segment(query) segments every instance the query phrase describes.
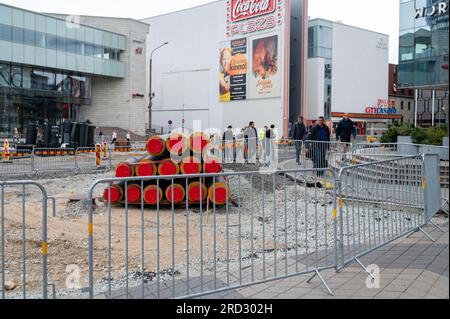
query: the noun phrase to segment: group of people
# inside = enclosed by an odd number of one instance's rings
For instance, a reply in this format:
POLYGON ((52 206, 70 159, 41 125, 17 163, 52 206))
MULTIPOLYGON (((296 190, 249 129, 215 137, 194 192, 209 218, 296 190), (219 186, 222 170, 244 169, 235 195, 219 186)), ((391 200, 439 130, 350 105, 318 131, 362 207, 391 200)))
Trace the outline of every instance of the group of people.
MULTIPOLYGON (((293 125, 291 133, 291 139, 294 140, 296 151, 296 162, 298 165, 302 165, 300 160, 302 150, 303 142, 308 141, 308 157, 311 158, 316 169, 323 169, 328 166, 326 162, 327 154, 330 147, 330 143, 332 134, 331 129, 326 125, 324 117, 319 117, 314 126, 309 128, 305 125, 303 116, 299 116, 298 121, 293 125)), ((336 139, 342 143, 343 147, 343 153, 347 153, 347 146, 355 135, 356 131, 354 122, 350 119, 349 114, 344 114, 342 120, 336 125, 335 129, 336 139)), ((323 172, 319 172, 318 175, 323 175, 323 172)))
MULTIPOLYGON (((227 130, 223 133, 223 144, 232 143, 239 141, 244 141, 244 147, 243 158, 246 164, 251 163, 255 164, 260 159, 258 151, 261 143, 264 149, 264 161, 266 165, 270 165, 273 146, 272 148, 272 143, 277 137, 275 129, 276 129, 275 125, 265 126, 263 133, 265 135, 261 135, 256 128, 255 122, 251 121, 248 126, 241 129, 239 133, 235 136, 232 126, 228 126, 227 130)), ((234 162, 240 154, 226 154, 227 150, 224 155, 224 159, 229 161, 232 155, 234 162)))

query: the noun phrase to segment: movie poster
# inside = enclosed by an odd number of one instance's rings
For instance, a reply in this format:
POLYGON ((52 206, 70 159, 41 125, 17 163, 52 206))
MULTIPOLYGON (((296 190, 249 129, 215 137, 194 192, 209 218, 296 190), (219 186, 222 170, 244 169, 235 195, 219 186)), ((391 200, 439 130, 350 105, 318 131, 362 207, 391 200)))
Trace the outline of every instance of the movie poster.
POLYGON ((227 102, 241 100, 245 100, 247 97, 247 75, 248 69, 247 46, 247 39, 244 38, 230 41, 223 43, 220 49, 220 73, 219 86, 220 102, 227 102))
POLYGON ((252 59, 251 71, 249 75, 248 91, 248 97, 252 99, 268 98, 279 97, 281 93, 281 79, 279 38, 278 35, 274 35, 261 38, 253 38, 251 51, 252 59))

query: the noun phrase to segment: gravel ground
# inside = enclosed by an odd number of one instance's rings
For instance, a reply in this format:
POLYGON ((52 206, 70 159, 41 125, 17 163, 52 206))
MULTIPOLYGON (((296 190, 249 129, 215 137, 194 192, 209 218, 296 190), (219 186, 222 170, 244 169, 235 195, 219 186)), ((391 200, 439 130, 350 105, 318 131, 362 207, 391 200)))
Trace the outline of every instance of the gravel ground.
MULTIPOLYGON (((191 277, 198 276, 202 270, 205 275, 217 274, 222 278, 229 272, 235 274, 251 266, 253 261, 256 271, 261 270, 263 258, 267 264, 289 258, 325 250, 332 251, 334 240, 332 213, 333 209, 332 192, 323 188, 311 188, 303 183, 297 184, 283 176, 275 175, 275 194, 273 176, 257 174, 251 178, 232 176, 227 179, 232 192, 231 203, 228 207, 217 207, 216 212, 212 210, 209 215, 204 211, 201 225, 198 206, 175 211, 177 229, 175 234, 177 254, 175 262, 172 268, 172 249, 161 249, 160 281, 171 281, 173 273, 177 279, 186 277, 188 268, 185 254, 189 251, 189 272, 191 277), (187 246, 184 223, 189 220, 190 242, 187 246), (199 231, 203 230, 203 258, 200 257, 199 231)), ((64 230, 56 229, 56 234, 49 244, 57 247, 52 251, 52 255, 61 255, 61 263, 84 263, 87 251, 86 237, 84 233, 77 234, 75 225, 80 225, 81 229, 86 228, 87 201, 69 202, 71 196, 86 195, 96 180, 113 177, 113 172, 101 172, 101 173, 72 176, 56 176, 41 181, 50 196, 58 197, 58 221, 64 230), (70 239, 60 232, 72 232, 70 239), (65 257, 70 252, 71 258, 65 257)), ((381 232, 383 225, 408 224, 414 214, 389 210, 377 205, 367 205, 362 211, 344 222, 344 245, 365 235, 354 231, 358 218, 372 227, 372 233, 381 232)), ((130 288, 140 286, 142 278, 140 250, 139 213, 130 214, 130 243, 135 249, 130 249, 128 283, 130 288)), ((108 256, 103 245, 96 241, 96 270, 95 295, 107 291, 109 283, 106 260, 108 256)), ((123 259, 113 259, 112 277, 111 286, 113 291, 126 287, 126 274, 123 259)), ((169 248, 171 243, 171 210, 163 210, 162 215, 163 219, 160 230, 161 241, 169 248)), ((157 271, 153 255, 149 253, 143 278, 149 283, 155 281, 157 271)), ((78 290, 62 289, 60 284, 57 290, 57 298, 86 298, 86 294, 82 293, 78 290)), ((258 171, 261 166, 227 165, 226 172, 258 171)), ((122 257, 123 251, 117 252, 118 246, 122 247, 125 240, 123 234, 114 232, 113 248, 116 254, 122 257)), ((107 212, 101 201, 97 206, 96 213, 99 219, 104 218, 107 212)), ((146 230, 149 234, 157 234, 156 224, 152 221, 147 221, 146 230)), ((38 203, 40 197, 27 190, 27 201, 38 203)), ((40 294, 36 289, 30 289, 28 299, 39 298, 40 294)), ((7 295, 8 298, 21 298, 20 291, 18 287, 14 292, 7 295)), ((13 236, 20 238, 20 225, 15 222, 13 236)), ((94 197, 102 196, 102 187, 96 187, 94 197)), ((16 188, 11 196, 17 200, 20 188, 16 188)), ((122 222, 122 212, 117 211, 115 217, 122 222)), ((35 240, 39 240, 39 232, 36 228, 34 236, 35 240)), ((20 257, 9 262, 20 264, 20 257)), ((438 218, 436 223, 442 223, 444 219, 438 218)), ((17 245, 21 246, 21 242, 17 240, 17 245)), ((328 266, 333 260, 328 260, 328 266)))

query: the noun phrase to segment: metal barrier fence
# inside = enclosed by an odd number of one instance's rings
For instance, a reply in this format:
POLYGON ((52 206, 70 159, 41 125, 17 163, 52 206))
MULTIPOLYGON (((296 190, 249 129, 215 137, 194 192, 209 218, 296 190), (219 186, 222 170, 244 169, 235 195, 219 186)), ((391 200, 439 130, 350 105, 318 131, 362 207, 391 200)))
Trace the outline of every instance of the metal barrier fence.
POLYGON ((41 184, 30 181, 4 182, 0 181, 1 211, 0 221, 1 225, 0 242, 1 284, 1 299, 6 299, 7 288, 14 290, 10 285, 17 285, 19 292, 15 292, 15 298, 29 299, 28 291, 30 286, 38 290, 42 289, 39 298, 47 299, 48 295, 47 246, 47 192, 41 184), (35 206, 30 205, 30 196, 36 201, 41 201, 41 209, 37 210, 35 206), (20 283, 11 281, 18 278, 22 279, 20 283), (30 259, 41 261, 30 263, 30 259), (30 189, 34 191, 33 195, 29 193, 30 189))
MULTIPOLYGON (((32 150, 11 150, 9 161, 0 160, 0 178, 14 176, 30 176, 37 173, 62 171, 62 172, 78 170, 94 169, 98 167, 96 160, 95 148, 87 148, 69 149, 63 148, 59 149, 53 148, 36 148, 32 150)), ((103 155, 102 151, 101 158, 102 163, 101 167, 112 167, 112 156, 111 151, 108 147, 106 159, 103 155)))
MULTIPOLYGON (((90 199, 98 186, 106 187, 105 195, 110 199, 114 190, 111 183, 120 183, 124 191, 122 208, 113 205, 110 200, 105 203, 108 213, 108 223, 95 223, 92 204, 89 211, 89 290, 91 298, 100 293, 110 294, 114 291, 112 278, 122 278, 126 281, 125 291, 127 296, 132 286, 141 285, 136 295, 145 298, 177 298, 192 297, 309 273, 321 276, 320 271, 334 267, 337 254, 334 235, 336 226, 335 213, 335 194, 319 186, 317 178, 306 177, 310 172, 298 170, 294 171, 228 173, 209 175, 176 176, 145 178, 107 179, 96 182, 89 194, 90 199), (175 203, 151 193, 155 189, 167 195, 181 189, 187 190, 181 202, 175 203), (127 188, 131 187, 139 189, 140 194, 133 204, 129 203, 127 188), (107 256, 96 255, 97 243, 107 243, 107 256), (106 291, 98 290, 97 283, 103 277, 108 284, 106 291), (124 218, 113 225, 111 219, 113 214, 124 218), (103 273, 94 266, 106 264, 107 272, 103 273), (111 246, 121 236, 123 247, 111 246), (153 195, 153 210, 145 210, 153 195)), ((335 183, 333 171, 323 170, 327 183, 335 183)))
POLYGON ((75 149, 62 149, 42 148, 38 148, 33 150, 33 171, 40 172, 59 171, 72 170, 76 168, 75 153, 75 149))
POLYGON ((440 210, 440 186, 432 182, 437 176, 438 159, 431 155, 424 158, 420 156, 406 157, 381 161, 373 163, 356 165, 342 168, 339 175, 338 201, 339 211, 339 236, 340 256, 339 263, 340 267, 344 267, 348 264, 355 261, 365 268, 358 258, 393 241, 394 240, 418 230, 423 231, 427 237, 431 238, 421 227, 431 222, 431 218, 440 210))
MULTIPOLYGON (((92 299, 101 292, 111 297, 119 291, 138 298, 178 298, 195 297, 306 274, 319 278, 332 295, 332 291, 320 272, 327 269, 339 269, 354 261, 365 267, 358 258, 400 237, 419 230, 432 239, 423 229, 440 208, 441 189, 437 177, 439 173, 437 155, 399 157, 382 154, 368 155, 373 163, 353 163, 359 154, 348 154, 350 161, 347 166, 331 169, 262 170, 258 172, 232 172, 228 173, 99 180, 91 187, 86 201, 88 205, 88 286, 84 289, 92 299), (94 214, 94 202, 100 194, 107 195, 102 207, 104 214, 94 214)), ((2 298, 29 298, 31 286, 42 290, 38 297, 48 297, 47 245, 47 193, 40 183, 26 182, 1 182, 1 234, 2 298), (15 271, 22 272, 22 293, 5 293, 4 284, 15 271), (39 247, 42 247, 42 275, 29 260, 36 257, 39 247), (42 201, 42 212, 31 205, 30 201, 42 201), (36 186, 40 191, 38 195, 27 192, 27 187, 36 186)))
POLYGON ((3 176, 20 175, 24 176, 29 175, 33 172, 33 158, 31 150, 22 150, 18 151, 12 150, 10 154, 10 161, 6 162, 0 159, 0 177, 3 176))

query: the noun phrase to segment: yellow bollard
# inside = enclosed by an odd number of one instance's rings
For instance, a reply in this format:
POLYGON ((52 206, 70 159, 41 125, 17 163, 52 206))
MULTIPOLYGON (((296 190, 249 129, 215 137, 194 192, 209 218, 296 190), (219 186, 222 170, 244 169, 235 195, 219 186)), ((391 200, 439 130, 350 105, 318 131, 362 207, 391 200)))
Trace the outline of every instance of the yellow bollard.
POLYGON ((101 146, 100 144, 96 144, 95 148, 96 158, 96 165, 98 168, 101 164, 101 146))
POLYGON ((8 139, 5 139, 4 142, 4 160, 5 162, 9 162, 10 158, 9 147, 9 143, 8 139))
POLYGON ((106 159, 107 157, 107 144, 105 141, 103 144, 103 158, 106 159))

